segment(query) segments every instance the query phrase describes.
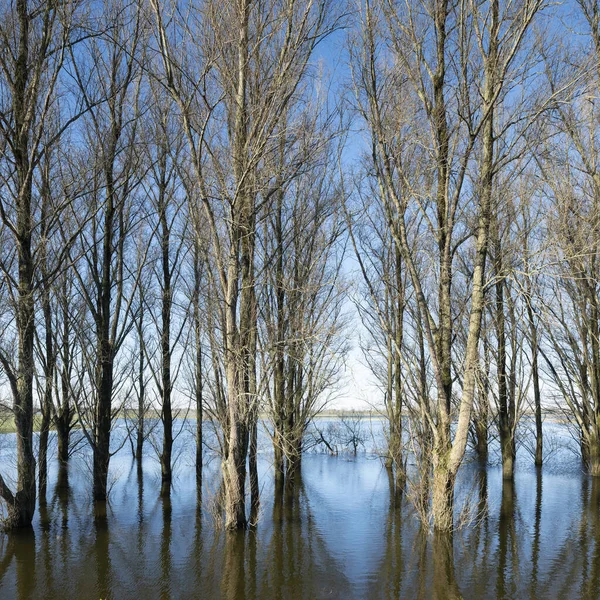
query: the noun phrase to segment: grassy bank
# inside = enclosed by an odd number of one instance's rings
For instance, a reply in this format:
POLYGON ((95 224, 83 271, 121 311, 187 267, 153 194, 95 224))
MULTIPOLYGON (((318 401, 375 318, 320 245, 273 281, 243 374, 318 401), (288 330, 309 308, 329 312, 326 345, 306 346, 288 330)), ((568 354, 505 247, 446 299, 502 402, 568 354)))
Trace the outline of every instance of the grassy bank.
MULTIPOLYGON (((3 415, 0 419, 0 434, 9 433, 16 433, 16 428, 13 415, 11 414, 9 415, 3 415)), ((34 431, 39 432, 41 427, 42 421, 42 415, 37 413, 34 417, 34 431)))

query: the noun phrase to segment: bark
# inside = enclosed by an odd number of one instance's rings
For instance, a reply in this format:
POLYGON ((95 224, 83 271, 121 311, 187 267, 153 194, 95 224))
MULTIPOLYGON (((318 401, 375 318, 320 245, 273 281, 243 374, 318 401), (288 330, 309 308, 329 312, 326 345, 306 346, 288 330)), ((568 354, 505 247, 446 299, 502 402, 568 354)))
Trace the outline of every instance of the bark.
POLYGON ((402 363, 403 331, 405 300, 402 261, 400 248, 394 243, 394 251, 395 291, 393 304, 395 336, 393 348, 393 369, 394 401, 390 433, 390 451, 395 468, 396 485, 399 490, 403 489, 406 478, 404 461, 403 457, 402 422, 403 399, 402 378, 402 363))
MULTIPOLYGON (((539 336, 536 325, 533 303, 533 295, 532 291, 531 276, 526 276, 526 293, 527 291, 526 303, 529 331, 529 339, 531 351, 531 363, 534 398, 536 437, 535 466, 542 466, 543 460, 543 440, 542 421, 541 398, 539 372, 539 352, 538 345, 539 336)), ((528 232, 524 238, 524 245, 525 265, 526 271, 529 271, 528 264, 529 251, 528 246, 528 232)))
POLYGON ((55 421, 55 425, 57 437, 57 456, 59 463, 65 465, 68 463, 69 455, 69 442, 70 432, 69 428, 64 426, 62 422, 55 421))
POLYGON ((476 450, 478 458, 481 464, 486 465, 488 458, 489 412, 489 385, 490 367, 489 350, 487 341, 484 336, 483 348, 484 356, 484 368, 478 381, 479 401, 478 413, 475 418, 475 424, 474 422, 476 441, 476 450))
MULTIPOLYGON (((251 330, 249 333, 249 351, 248 360, 249 370, 248 395, 250 404, 250 426, 249 468, 251 499, 251 505, 250 524, 255 525, 258 519, 260 504, 260 496, 257 458, 258 456, 258 403, 257 384, 256 365, 257 343, 257 314, 256 297, 252 292, 249 320, 250 318, 251 330)), ((254 288, 254 282, 252 282, 252 291, 254 288)))
MULTIPOLYGON (((145 375, 144 338, 143 334, 144 312, 144 302, 141 296, 140 290, 140 303, 138 325, 139 357, 138 358, 138 401, 137 414, 136 435, 135 458, 138 462, 142 462, 145 431, 145 375)), ((139 289, 142 290, 142 285, 139 289)))
POLYGON ((539 378, 537 338, 532 330, 532 375, 534 391, 535 420, 536 430, 536 440, 535 463, 536 466, 542 466, 543 462, 543 436, 542 421, 541 396, 539 378))
POLYGON ((486 464, 488 459, 488 431, 487 422, 480 417, 475 423, 476 443, 476 452, 479 460, 482 464, 486 464))
POLYGON ((44 368, 44 375, 45 379, 44 390, 44 395, 42 403, 42 420, 40 428, 39 441, 39 494, 40 502, 45 501, 47 486, 47 465, 48 443, 53 405, 52 395, 53 393, 53 383, 55 363, 53 343, 52 322, 50 311, 49 299, 44 291, 43 297, 44 313, 46 325, 46 344, 44 368))
POLYGON ((193 307, 193 314, 195 333, 195 391, 196 425, 196 459, 195 464, 196 470, 197 486, 201 489, 202 482, 203 442, 203 376, 202 369, 203 363, 202 340, 201 336, 202 330, 202 325, 200 313, 200 292, 201 278, 200 255, 197 239, 194 244, 194 284, 193 307))
POLYGON ((447 441, 443 450, 439 447, 434 448, 433 463, 433 471, 432 494, 431 512, 435 530, 438 532, 451 532, 453 528, 454 491, 455 475, 454 470, 450 468, 449 460, 450 448, 450 443, 447 441))
POLYGON ((436 69, 432 77, 433 95, 433 109, 434 113, 433 124, 436 143, 436 156, 437 178, 436 201, 438 232, 437 237, 440 269, 438 294, 439 312, 439 320, 437 336, 437 347, 442 388, 438 390, 438 401, 441 427, 449 430, 450 425, 449 418, 452 389, 452 325, 451 302, 452 268, 452 233, 450 229, 448 207, 449 190, 448 186, 449 150, 449 138, 445 92, 446 80, 446 61, 447 23, 449 7, 449 0, 436 0, 434 11, 434 22, 436 34, 436 69))
POLYGON ((502 471, 504 480, 514 478, 515 441, 514 436, 514 415, 509 406, 509 390, 508 382, 509 376, 506 361, 506 334, 505 301, 504 296, 505 286, 503 268, 501 236, 499 229, 498 215, 494 216, 493 222, 494 270, 497 280, 495 287, 495 323, 497 343, 498 412, 498 426, 500 441, 502 461, 502 471))
POLYGON ((250 524, 255 526, 258 520, 260 504, 260 498, 259 483, 257 463, 257 453, 258 449, 257 434, 258 426, 256 417, 254 418, 251 425, 250 437, 249 460, 250 485, 251 493, 251 501, 250 524))
POLYGON ((285 362, 284 353, 286 330, 284 270, 283 261, 284 248, 283 241, 283 203, 284 197, 283 188, 277 195, 277 204, 275 214, 274 235, 276 247, 275 288, 276 316, 276 343, 274 373, 274 435, 273 439, 274 453, 274 468, 275 478, 277 482, 283 483, 285 470, 284 459, 285 431, 286 416, 285 411, 285 362))
POLYGON ((161 496, 168 496, 170 493, 172 477, 172 469, 171 460, 173 441, 173 420, 171 400, 172 385, 171 376, 171 361, 172 355, 170 338, 172 297, 170 258, 169 254, 170 234, 167 218, 166 201, 164 197, 165 191, 165 186, 161 185, 161 198, 159 209, 161 236, 162 281, 161 344, 162 363, 161 368, 161 389, 163 436, 163 446, 160 458, 161 468, 161 496))
MULTIPOLYGON (((18 26, 16 54, 14 61, 12 104, 15 138, 12 142, 17 185, 15 241, 17 249, 18 279, 16 319, 18 337, 17 352, 17 371, 13 372, 3 355, 2 363, 8 377, 13 397, 13 409, 17 436, 17 486, 14 495, 0 477, 0 494, 7 504, 7 518, 4 525, 8 529, 31 526, 36 502, 35 460, 33 448, 33 395, 35 312, 34 303, 34 258, 32 250, 32 177, 32 166, 30 162, 30 133, 34 108, 29 104, 36 101, 37 89, 29 89, 28 82, 30 75, 29 65, 31 48, 29 32, 32 18, 27 0, 16 0, 16 22, 18 26)), ((40 72, 46 57, 48 39, 42 38, 38 57, 40 72)), ((45 15, 52 21, 52 11, 49 7, 45 15)), ((49 35, 49 31, 45 29, 44 36, 49 35)))
POLYGON ((586 443, 587 450, 586 455, 589 472, 593 477, 600 477, 600 437, 596 431, 591 431, 587 437, 587 445, 586 443))
POLYGON ((115 211, 115 202, 112 179, 112 165, 108 165, 107 170, 107 190, 108 194, 104 222, 104 237, 102 252, 102 273, 98 299, 98 306, 96 324, 99 363, 97 371, 97 396, 94 425, 93 464, 93 498, 97 501, 105 501, 107 496, 107 485, 110 456, 110 440, 114 361, 113 345, 111 337, 111 304, 113 284, 111 263, 112 259, 115 211))
POLYGON ((112 263, 114 248, 115 225, 119 216, 116 206, 119 200, 116 196, 114 174, 114 163, 117 153, 117 143, 121 133, 120 125, 113 120, 104 160, 104 173, 106 181, 106 202, 103 223, 103 236, 96 311, 96 330, 98 365, 97 369, 96 394, 97 394, 93 427, 93 497, 95 501, 106 501, 109 463, 110 459, 110 435, 112 420, 112 403, 114 368, 114 342, 111 330, 111 320, 113 316, 112 305, 114 281, 112 263))
POLYGON ((71 401, 70 378, 72 361, 71 346, 71 331, 67 280, 65 276, 62 283, 61 296, 62 329, 60 339, 60 354, 61 358, 60 379, 60 389, 61 393, 60 402, 54 418, 54 423, 57 437, 59 465, 65 466, 69 458, 70 435, 74 410, 71 401))
POLYGON ((243 0, 238 7, 239 25, 237 51, 237 82, 235 96, 235 114, 232 152, 234 176, 238 186, 236 201, 240 206, 234 217, 228 272, 226 307, 226 372, 229 400, 228 405, 229 411, 228 454, 225 459, 224 472, 225 494, 225 529, 238 529, 246 527, 245 494, 246 464, 249 442, 248 411, 249 357, 251 328, 251 310, 253 278, 253 202, 247 180, 247 164, 246 147, 248 139, 247 86, 250 1, 243 0), (239 327, 237 320, 236 307, 239 296, 240 303, 239 327), (241 276, 241 293, 238 288, 238 280, 241 276))
MULTIPOLYGON (((479 357, 478 351, 484 303, 484 279, 489 237, 494 169, 494 129, 493 110, 497 86, 496 75, 498 52, 499 18, 499 9, 497 0, 493 0, 491 12, 489 53, 485 60, 485 77, 483 107, 483 114, 487 116, 482 129, 483 153, 481 167, 480 200, 476 249, 472 281, 472 289, 462 394, 457 425, 453 444, 450 439, 449 423, 441 419, 437 429, 437 438, 434 446, 432 512, 435 529, 442 531, 451 531, 453 524, 453 499, 455 478, 463 458, 466 447, 474 397, 479 357)), ((448 416, 448 412, 442 411, 442 415, 448 416)))
POLYGON ((42 419, 39 437, 39 495, 40 503, 45 502, 47 485, 47 465, 48 443, 53 406, 53 388, 56 357, 54 347, 54 326, 51 303, 51 283, 49 273, 48 251, 49 227, 48 213, 50 208, 50 175, 49 170, 50 166, 48 161, 42 166, 42 193, 41 232, 42 242, 40 263, 41 279, 41 300, 45 331, 45 342, 43 351, 44 391, 41 407, 42 419))
MULTIPOLYGON (((39 466, 39 502, 41 503, 46 501, 46 497, 48 473, 47 462, 49 433, 51 420, 50 415, 48 411, 52 409, 47 405, 42 417, 39 435, 39 454, 38 458, 39 466)), ((43 402, 47 402, 46 398, 43 402)))

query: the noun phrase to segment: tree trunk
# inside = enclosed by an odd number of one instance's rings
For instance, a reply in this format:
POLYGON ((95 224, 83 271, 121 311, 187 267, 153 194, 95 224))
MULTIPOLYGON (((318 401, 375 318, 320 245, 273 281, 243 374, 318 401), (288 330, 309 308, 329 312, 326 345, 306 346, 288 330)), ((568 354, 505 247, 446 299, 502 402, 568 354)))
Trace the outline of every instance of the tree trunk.
POLYGON ((597 432, 591 432, 587 439, 587 466, 592 477, 600 477, 600 437, 597 432))
MULTIPOLYGON (((202 345, 202 324, 200 314, 200 299, 202 275, 201 268, 201 260, 199 244, 199 239, 194 240, 194 281, 193 304, 193 315, 195 335, 195 385, 196 431, 196 457, 195 462, 197 487, 201 496, 203 457, 203 377, 202 368, 203 364, 202 345)), ((196 236, 200 234, 196 231, 196 236)))
POLYGON ((480 418, 479 417, 475 424, 476 446, 476 452, 480 463, 486 464, 488 460, 488 429, 487 422, 480 418))
POLYGON ((504 480, 514 478, 514 453, 513 416, 509 410, 508 395, 508 376, 506 364, 506 325, 505 315, 503 270, 502 251, 497 214, 493 219, 494 269, 497 280, 495 287, 495 323, 497 343, 497 368, 498 390, 498 426, 500 441, 502 461, 502 472, 504 480))
POLYGON ((141 297, 142 286, 140 286, 140 311, 138 325, 139 356, 138 369, 138 399, 136 433, 135 459, 140 463, 143 456, 143 448, 145 432, 145 387, 144 372, 145 368, 144 351, 143 326, 144 318, 144 301, 141 297))
MULTIPOLYGON (((27 0, 16 0, 16 19, 18 23, 18 38, 15 58, 12 105, 15 135, 13 150, 17 178, 18 194, 16 201, 16 226, 15 235, 18 269, 18 287, 16 317, 18 340, 17 357, 18 361, 16 375, 10 368, 6 359, 2 356, 2 363, 8 377, 13 397, 13 410, 17 435, 17 487, 14 495, 0 477, 0 494, 7 504, 7 518, 4 525, 8 529, 31 526, 35 508, 36 496, 35 460, 33 448, 33 391, 35 324, 34 285, 34 257, 32 251, 32 172, 30 162, 29 135, 32 117, 29 113, 32 108, 27 94, 29 73, 30 47, 29 29, 31 18, 27 0)), ((36 58, 41 61, 45 59, 43 55, 36 58)))
POLYGON ((224 465, 225 505, 225 528, 230 530, 237 529, 244 529, 247 524, 245 505, 246 460, 248 452, 248 433, 245 424, 239 420, 231 422, 229 440, 229 452, 224 465))
POLYGON ((199 315, 196 315, 195 319, 196 323, 196 364, 195 366, 196 374, 196 457, 195 463, 196 471, 197 485, 201 486, 202 482, 203 456, 203 388, 202 365, 202 351, 200 338, 199 315))
POLYGON ((97 301, 97 320, 96 324, 99 362, 96 407, 94 426, 93 463, 93 498, 97 501, 105 501, 107 496, 108 471, 110 458, 110 434, 112 419, 112 404, 114 357, 113 346, 111 339, 111 304, 113 284, 112 268, 115 208, 115 196, 113 174, 113 166, 110 160, 115 158, 117 134, 113 128, 113 137, 110 141, 107 153, 108 158, 105 170, 107 193, 104 223, 101 276, 97 301))
POLYGON ((259 484, 257 464, 257 454, 258 448, 257 435, 258 425, 256 417, 252 420, 250 436, 249 463, 251 498, 251 503, 250 524, 253 525, 257 524, 260 506, 259 493, 259 484))
POLYGON ((47 482, 47 463, 48 445, 50 426, 50 414, 45 410, 42 414, 42 419, 39 436, 39 503, 45 502, 46 498, 47 482))
POLYGON ((394 401, 393 440, 393 454, 395 467, 396 485, 399 490, 404 488, 406 478, 403 455, 402 424, 403 397, 402 378, 402 349, 403 343, 405 298, 401 252, 396 242, 394 243, 395 259, 396 293, 395 302, 395 339, 394 368, 394 401))
MULTIPOLYGON (((173 441, 173 421, 171 401, 172 382, 171 377, 171 354, 170 337, 172 297, 171 280, 171 273, 169 259, 170 234, 167 219, 165 198, 161 198, 161 202, 159 207, 161 228, 162 274, 163 278, 162 305, 161 349, 162 353, 161 378, 163 435, 163 446, 160 458, 161 466, 161 496, 168 496, 170 493, 172 477, 172 469, 171 460, 173 441)), ((165 193, 164 186, 161 186, 161 196, 165 193)))
POLYGON ((62 362, 60 376, 60 386, 61 394, 60 405, 55 416, 54 422, 56 430, 58 449, 58 457, 59 465, 66 465, 69 458, 69 451, 71 424, 73 414, 73 410, 70 402, 71 340, 70 314, 68 300, 68 284, 66 278, 63 281, 61 293, 61 309, 63 322, 60 341, 62 362))
POLYGON ((489 388, 490 366, 489 345, 485 336, 483 340, 484 364, 484 371, 480 379, 478 387, 479 391, 479 410, 475 421, 476 451, 478 456, 479 462, 483 465, 487 464, 488 458, 489 417, 489 388))
POLYGON ((444 448, 435 448, 433 462, 432 502, 431 509, 432 517, 435 529, 440 532, 449 532, 453 530, 454 490, 455 474, 450 467, 449 461, 450 451, 450 443, 447 441, 444 448))
POLYGON ((242 0, 239 5, 239 24, 237 50, 237 78, 235 96, 235 111, 232 152, 234 177, 239 187, 236 200, 239 206, 234 217, 228 273, 228 286, 226 315, 227 359, 226 371, 229 396, 229 433, 228 454, 225 461, 224 481, 225 487, 225 525, 227 529, 246 528, 245 496, 246 462, 248 453, 249 437, 248 425, 249 417, 249 357, 252 326, 251 319, 251 305, 253 294, 253 243, 254 239, 253 222, 253 202, 246 171, 247 165, 246 147, 248 138, 247 85, 250 1, 242 0), (236 308, 238 297, 240 302, 238 327, 236 308), (238 283, 241 276, 241 294, 238 283))
MULTIPOLYGON (((93 451, 93 498, 97 501, 105 501, 107 496, 108 471, 110 458, 110 433, 112 417, 111 412, 113 380, 113 369, 112 348, 106 330, 106 336, 101 336, 100 347, 101 364, 100 369, 100 382, 97 402, 95 424, 95 435, 93 451)), ((108 308, 105 314, 110 313, 108 308)))
POLYGON ((498 19, 498 1, 493 0, 492 11, 489 54, 486 58, 485 65, 484 113, 488 116, 483 125, 483 154, 481 174, 481 186, 476 251, 472 280, 472 289, 462 393, 458 419, 454 436, 454 444, 450 440, 449 413, 440 406, 440 422, 437 428, 437 438, 434 445, 433 466, 433 487, 432 512, 435 529, 442 531, 451 531, 453 526, 453 499, 455 478, 465 453, 475 392, 477 369, 479 361, 479 348, 484 300, 484 278, 490 228, 494 156, 493 101, 496 88, 495 76, 499 30, 498 19))
POLYGON ((56 419, 55 424, 57 440, 57 456, 59 464, 65 465, 68 463, 69 455, 69 438, 70 436, 69 425, 65 423, 63 419, 56 419))
MULTIPOLYGON (((536 328, 534 311, 532 304, 533 300, 532 295, 530 278, 527 276, 527 296, 526 301, 529 326, 531 351, 532 357, 532 375, 534 394, 535 424, 536 430, 536 439, 535 466, 542 466, 543 460, 543 440, 542 421, 541 398, 539 376, 538 351, 538 333, 536 328)), ((525 255, 528 255, 527 240, 525 243, 525 255)))

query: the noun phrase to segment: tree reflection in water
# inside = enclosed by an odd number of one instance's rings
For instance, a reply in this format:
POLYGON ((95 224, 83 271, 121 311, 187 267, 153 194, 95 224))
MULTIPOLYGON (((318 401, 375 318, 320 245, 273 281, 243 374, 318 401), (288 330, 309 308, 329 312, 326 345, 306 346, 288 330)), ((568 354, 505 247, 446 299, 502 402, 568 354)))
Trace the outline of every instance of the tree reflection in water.
POLYGON ((514 483, 503 482, 499 468, 484 469, 472 463, 461 472, 460 490, 474 490, 471 500, 477 520, 449 536, 424 531, 408 499, 396 489, 394 479, 379 462, 361 458, 346 460, 311 454, 303 460, 302 470, 290 485, 274 485, 268 460, 261 460, 262 508, 256 528, 231 534, 217 528, 208 507, 220 480, 218 464, 204 468, 204 488, 197 488, 193 471, 176 475, 171 498, 160 499, 157 462, 145 460, 143 470, 123 456, 109 504, 91 504, 87 476, 76 459, 66 468, 49 468, 48 502, 38 510, 33 530, 9 536, 0 535, 0 598, 68 599, 73 598, 223 598, 227 599, 374 598, 389 600, 400 598, 597 598, 600 587, 600 483, 580 474, 554 474, 551 469, 518 469, 514 483))

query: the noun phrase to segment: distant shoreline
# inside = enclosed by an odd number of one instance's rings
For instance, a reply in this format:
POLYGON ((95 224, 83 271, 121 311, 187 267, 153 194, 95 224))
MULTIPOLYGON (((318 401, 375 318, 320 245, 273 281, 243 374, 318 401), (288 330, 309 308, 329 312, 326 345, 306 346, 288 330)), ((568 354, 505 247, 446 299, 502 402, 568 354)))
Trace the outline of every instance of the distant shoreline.
MULTIPOLYGON (((386 419, 385 415, 383 411, 369 410, 348 410, 328 409, 321 412, 313 418, 317 420, 330 419, 356 418, 365 419, 386 419)), ((0 434, 8 434, 17 432, 12 414, 6 414, 12 412, 8 409, 5 409, 5 419, 0 424, 0 434)), ((569 424, 568 419, 555 411, 549 410, 544 410, 542 416, 544 421, 559 424, 569 424)), ((179 420, 185 417, 192 420, 196 420, 196 410, 177 409, 177 414, 173 415, 175 419, 179 420)), ((42 421, 42 415, 38 411, 34 416, 34 423, 33 430, 36 434, 40 432, 42 421)), ((145 416, 146 419, 156 419, 160 418, 160 413, 156 410, 149 410, 145 416)), ((535 414, 532 410, 523 413, 522 418, 534 418, 535 414)), ((118 418, 127 418, 131 419, 135 418, 135 413, 131 414, 127 414, 127 410, 125 414, 120 414, 118 418)), ((259 418, 265 420, 269 418, 269 413, 259 413, 259 418)), ((403 417, 408 417, 409 413, 403 411, 403 417)), ((51 424, 50 431, 54 431, 55 427, 51 424)), ((208 417, 204 416, 204 421, 209 421, 208 417)))

